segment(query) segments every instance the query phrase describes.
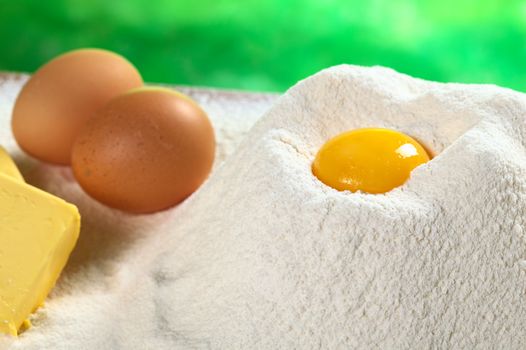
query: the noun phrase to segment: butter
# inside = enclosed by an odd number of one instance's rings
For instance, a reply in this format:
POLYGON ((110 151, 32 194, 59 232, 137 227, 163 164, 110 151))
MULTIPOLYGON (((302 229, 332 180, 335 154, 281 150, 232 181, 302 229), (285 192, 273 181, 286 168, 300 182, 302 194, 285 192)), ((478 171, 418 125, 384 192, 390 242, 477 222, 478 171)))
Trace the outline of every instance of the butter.
POLYGON ((25 181, 24 180, 21 174, 13 161, 5 150, 1 147, 0 148, 0 172, 12 177, 21 181, 25 181))
POLYGON ((22 182, 18 171, 13 171, 11 164, 5 157, 5 152, 0 152, 0 332, 16 336, 19 330, 28 325, 27 317, 41 305, 54 285, 66 263, 77 241, 80 229, 80 217, 76 207, 50 194, 22 182))

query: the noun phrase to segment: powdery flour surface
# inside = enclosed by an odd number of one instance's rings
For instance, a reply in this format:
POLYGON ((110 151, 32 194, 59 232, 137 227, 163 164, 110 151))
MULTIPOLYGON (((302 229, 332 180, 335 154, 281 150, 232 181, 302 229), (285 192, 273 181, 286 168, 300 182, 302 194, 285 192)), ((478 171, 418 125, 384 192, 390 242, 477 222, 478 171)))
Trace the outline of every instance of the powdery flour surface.
POLYGON ((388 69, 338 66, 323 71, 295 85, 262 116, 233 153, 214 172, 207 183, 185 203, 169 211, 150 216, 132 217, 107 209, 84 196, 65 169, 32 164, 16 150, 12 139, 0 140, 17 153, 17 160, 34 174, 29 180, 79 205, 84 222, 81 240, 63 277, 47 303, 34 319, 35 326, 11 346, 15 349, 287 349, 292 348, 361 349, 491 349, 524 349, 526 344, 526 95, 493 86, 432 83, 402 75, 388 69), (316 152, 327 139, 341 132, 360 127, 385 127, 403 131, 423 142, 436 158, 415 170, 407 184, 384 195, 338 192, 323 185, 311 174, 310 166, 316 152))

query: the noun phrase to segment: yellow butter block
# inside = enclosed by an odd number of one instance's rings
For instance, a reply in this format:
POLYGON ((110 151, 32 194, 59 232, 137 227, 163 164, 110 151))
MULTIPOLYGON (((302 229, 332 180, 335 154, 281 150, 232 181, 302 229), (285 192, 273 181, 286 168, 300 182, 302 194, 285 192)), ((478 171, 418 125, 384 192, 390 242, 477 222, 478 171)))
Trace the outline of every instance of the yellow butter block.
MULTIPOLYGON (((41 305, 54 285, 66 263, 78 239, 80 228, 80 216, 76 207, 50 194, 22 182, 15 177, 0 172, 0 332, 16 336, 29 315, 41 305)), ((2 172, 8 163, 0 161, 2 172)))
POLYGON ((10 157, 6 151, 1 147, 0 148, 0 172, 12 177, 21 181, 25 181, 24 180, 22 176, 14 162, 10 157))

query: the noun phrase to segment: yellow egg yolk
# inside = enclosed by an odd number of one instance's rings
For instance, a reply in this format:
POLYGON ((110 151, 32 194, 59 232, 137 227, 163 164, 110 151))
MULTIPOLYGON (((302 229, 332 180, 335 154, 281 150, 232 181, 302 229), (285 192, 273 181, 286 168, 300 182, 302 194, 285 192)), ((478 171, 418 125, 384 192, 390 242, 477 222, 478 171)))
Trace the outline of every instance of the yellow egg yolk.
POLYGON ((331 139, 323 145, 317 154, 312 166, 312 170, 315 176, 325 184, 338 190, 360 191, 375 194, 387 192, 405 183, 409 177, 412 170, 416 167, 427 162, 430 158, 425 149, 414 139, 402 133, 393 130, 377 128, 364 128, 343 133, 331 139))

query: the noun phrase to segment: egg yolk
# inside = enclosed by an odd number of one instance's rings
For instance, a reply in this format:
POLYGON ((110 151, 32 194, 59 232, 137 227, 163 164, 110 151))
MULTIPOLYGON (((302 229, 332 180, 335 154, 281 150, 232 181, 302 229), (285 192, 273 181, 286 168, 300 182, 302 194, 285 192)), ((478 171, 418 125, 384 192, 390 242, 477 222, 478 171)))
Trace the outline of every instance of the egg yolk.
POLYGON ((393 130, 377 128, 364 128, 343 133, 331 139, 323 145, 317 154, 312 166, 312 170, 315 176, 325 184, 338 190, 360 191, 375 194, 387 192, 403 184, 409 177, 412 170, 430 159, 425 149, 414 139, 402 133, 393 130))

